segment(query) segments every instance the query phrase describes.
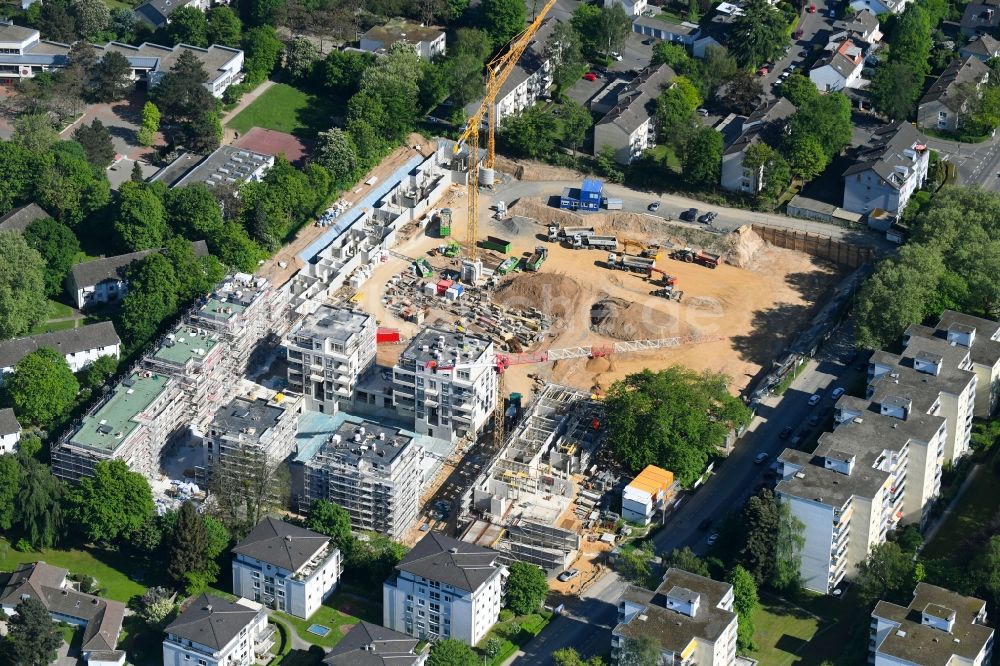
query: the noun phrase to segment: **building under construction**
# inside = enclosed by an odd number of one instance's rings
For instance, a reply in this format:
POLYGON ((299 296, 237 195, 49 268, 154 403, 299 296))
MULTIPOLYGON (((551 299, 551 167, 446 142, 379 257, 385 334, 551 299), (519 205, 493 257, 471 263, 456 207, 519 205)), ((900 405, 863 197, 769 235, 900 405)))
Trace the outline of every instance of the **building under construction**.
POLYGON ((465 508, 476 518, 465 533, 464 540, 496 548, 511 561, 523 561, 536 564, 550 572, 561 570, 574 560, 581 544, 579 534, 558 524, 559 518, 574 497, 575 489, 571 476, 583 472, 601 441, 602 405, 582 391, 558 385, 548 385, 535 399, 520 422, 513 429, 504 447, 485 469, 464 499, 465 508))

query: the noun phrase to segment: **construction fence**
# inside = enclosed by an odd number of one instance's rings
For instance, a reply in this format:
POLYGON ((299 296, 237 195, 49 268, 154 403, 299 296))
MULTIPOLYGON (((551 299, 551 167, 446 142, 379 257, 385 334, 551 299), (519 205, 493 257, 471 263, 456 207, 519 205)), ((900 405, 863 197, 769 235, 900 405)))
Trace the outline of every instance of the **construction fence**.
POLYGON ((763 240, 777 247, 795 250, 826 259, 851 268, 856 268, 875 259, 876 255, 873 249, 859 246, 819 234, 791 229, 778 228, 754 223, 751 228, 763 240))

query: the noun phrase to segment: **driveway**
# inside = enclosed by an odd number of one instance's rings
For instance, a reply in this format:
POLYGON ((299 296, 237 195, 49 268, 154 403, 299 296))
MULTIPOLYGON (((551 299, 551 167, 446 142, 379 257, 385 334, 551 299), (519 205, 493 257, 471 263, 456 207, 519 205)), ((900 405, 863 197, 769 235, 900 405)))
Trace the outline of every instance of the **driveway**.
POLYGON ((60 133, 60 138, 66 140, 71 139, 76 129, 83 124, 90 125, 94 119, 99 119, 110 131, 116 153, 121 156, 135 159, 151 151, 152 148, 139 146, 136 141, 137 134, 140 127, 142 108, 147 98, 144 91, 134 91, 126 100, 110 103, 90 104, 81 117, 60 133))

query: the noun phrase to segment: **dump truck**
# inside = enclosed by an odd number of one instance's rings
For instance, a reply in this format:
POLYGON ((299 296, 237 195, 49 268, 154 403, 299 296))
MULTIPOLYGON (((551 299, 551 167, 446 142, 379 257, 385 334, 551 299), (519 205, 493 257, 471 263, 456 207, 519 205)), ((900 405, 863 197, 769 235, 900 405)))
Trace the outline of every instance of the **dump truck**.
POLYGON ((433 270, 428 261, 424 258, 420 258, 414 262, 414 266, 417 276, 424 278, 432 277, 433 273, 433 270))
POLYGON ((445 238, 451 234, 452 212, 450 208, 445 208, 440 210, 437 216, 439 227, 439 238, 445 238))
POLYGON ((712 269, 716 269, 721 262, 721 255, 710 253, 703 250, 695 250, 691 248, 676 249, 670 254, 671 258, 688 263, 697 263, 712 269))
POLYGON ((485 249, 493 250, 505 254, 510 252, 512 244, 510 241, 493 236, 487 236, 487 238, 479 243, 485 249))
POLYGON ((608 251, 613 251, 617 250, 618 242, 616 236, 600 236, 595 235, 591 236, 574 237, 573 242, 573 247, 576 248, 579 237, 582 248, 597 249, 608 251))
POLYGON ((537 272, 547 257, 548 249, 543 246, 536 247, 534 253, 525 261, 525 270, 532 272, 537 272))
POLYGON ((619 198, 615 198, 605 197, 602 199, 602 203, 607 210, 623 210, 623 201, 619 198))
POLYGON ((655 259, 624 254, 610 253, 608 256, 608 263, 611 268, 619 270, 626 270, 630 272, 640 273, 649 277, 651 271, 655 266, 655 259))
POLYGON ((505 275, 513 271, 517 266, 520 261, 516 258, 508 258, 501 262, 496 270, 496 275, 505 275))
POLYGON ((548 231, 548 240, 553 242, 567 239, 571 239, 578 235, 582 237, 594 235, 597 231, 592 227, 563 227, 561 228, 557 225, 549 225, 547 229, 548 231))

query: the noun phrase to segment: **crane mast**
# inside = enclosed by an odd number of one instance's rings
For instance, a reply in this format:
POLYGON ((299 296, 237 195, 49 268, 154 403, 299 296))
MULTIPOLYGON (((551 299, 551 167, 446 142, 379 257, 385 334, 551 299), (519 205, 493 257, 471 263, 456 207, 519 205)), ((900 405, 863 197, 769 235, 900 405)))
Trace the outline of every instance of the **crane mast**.
POLYGON ((485 95, 481 104, 469 119, 464 130, 456 142, 454 151, 458 152, 463 143, 468 146, 470 158, 467 183, 467 199, 468 211, 467 232, 468 256, 470 260, 476 261, 478 257, 477 239, 478 233, 479 133, 485 115, 487 122, 487 154, 484 163, 487 168, 493 169, 495 162, 495 136, 496 118, 495 101, 500 89, 539 29, 546 16, 557 0, 549 0, 528 27, 514 38, 503 52, 492 59, 486 66, 486 86, 485 95))

